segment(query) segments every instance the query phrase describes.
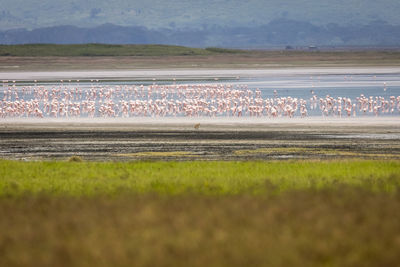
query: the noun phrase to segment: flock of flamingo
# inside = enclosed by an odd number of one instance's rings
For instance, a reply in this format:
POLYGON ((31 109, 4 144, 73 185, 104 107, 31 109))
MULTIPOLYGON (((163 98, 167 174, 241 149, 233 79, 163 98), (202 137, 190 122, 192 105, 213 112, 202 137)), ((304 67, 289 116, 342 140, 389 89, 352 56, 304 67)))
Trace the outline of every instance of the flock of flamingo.
POLYGON ((309 116, 309 111, 318 112, 322 116, 348 117, 362 115, 400 114, 400 96, 389 96, 391 97, 361 95, 354 100, 347 97, 333 97, 329 96, 319 97, 311 90, 310 98, 306 99, 290 97, 279 97, 278 92, 274 90, 274 96, 270 98, 262 98, 260 89, 252 90, 246 85, 214 84, 180 84, 162 85, 154 84, 146 86, 142 85, 107 85, 93 84, 88 88, 77 85, 64 84, 62 80, 58 86, 48 86, 35 84, 27 86, 17 86, 15 81, 3 81, 3 89, 0 93, 0 118, 18 117, 27 118, 35 118, 51 117, 55 118, 76 117, 127 117, 154 117, 177 116, 196 117, 201 116, 218 117, 229 116, 268 117, 272 118, 283 117, 291 118, 296 116, 305 117, 309 116))

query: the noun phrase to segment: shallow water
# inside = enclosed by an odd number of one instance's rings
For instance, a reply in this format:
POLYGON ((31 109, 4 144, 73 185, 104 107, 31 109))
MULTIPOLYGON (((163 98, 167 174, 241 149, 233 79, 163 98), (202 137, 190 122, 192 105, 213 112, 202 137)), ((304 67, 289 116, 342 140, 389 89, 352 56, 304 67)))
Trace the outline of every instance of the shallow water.
MULTIPOLYGON (((161 85, 208 84, 212 85, 219 84, 223 86, 231 85, 233 89, 242 90, 250 90, 254 93, 259 88, 262 99, 288 97, 307 100, 307 105, 310 105, 310 99, 314 94, 318 99, 330 96, 334 98, 343 97, 350 98, 353 104, 360 95, 367 97, 384 97, 387 101, 391 96, 400 97, 400 68, 296 68, 294 69, 255 70, 153 70, 84 72, 34 72, 0 73, 0 77, 3 81, 2 90, 0 90, 0 100, 5 98, 7 88, 14 85, 18 92, 22 92, 24 87, 41 87, 50 91, 54 88, 62 90, 71 90, 75 88, 80 88, 84 94, 90 90, 100 90, 100 88, 124 88, 144 86, 145 90, 149 86, 154 84, 161 85), (39 79, 35 83, 33 79, 39 79)), ((120 95, 116 95, 111 99, 116 103, 122 100, 141 100, 148 99, 147 94, 131 95, 128 99, 120 95)), ((321 116, 321 110, 308 107, 308 116, 321 116)), ((394 111, 380 114, 380 116, 400 116, 398 109, 394 111)), ((35 97, 31 94, 24 95, 20 94, 18 98, 28 101, 35 97)), ((177 94, 168 94, 167 99, 177 100, 177 94)), ((150 97, 154 100, 160 97, 157 93, 150 97)), ((96 100, 96 109, 100 108, 100 103, 96 100)), ((82 101, 81 99, 72 99, 76 103, 82 101)), ((364 116, 374 116, 374 114, 367 114, 364 116)), ((97 111, 95 117, 100 117, 97 111)), ((15 96, 10 99, 15 101, 15 96)))

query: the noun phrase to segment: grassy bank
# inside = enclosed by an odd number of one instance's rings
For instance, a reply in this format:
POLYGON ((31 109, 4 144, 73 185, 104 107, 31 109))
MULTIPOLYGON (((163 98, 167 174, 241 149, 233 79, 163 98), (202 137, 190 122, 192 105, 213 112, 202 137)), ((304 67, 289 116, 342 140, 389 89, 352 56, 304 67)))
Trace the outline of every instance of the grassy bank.
POLYGON ((120 45, 98 44, 72 44, 68 45, 48 44, 26 44, 24 45, 0 45, 0 56, 32 56, 36 57, 51 56, 133 56, 188 56, 220 54, 235 53, 243 52, 245 51, 219 48, 209 48, 203 49, 169 45, 120 45))
POLYGON ((333 188, 344 185, 351 185, 374 191, 395 192, 400 188, 400 161, 327 161, 259 162, 205 162, 201 161, 181 162, 145 162, 123 163, 69 162, 32 162, 0 161, 0 196, 16 196, 26 194, 40 194, 82 196, 155 193, 165 195, 197 194, 206 195, 229 195, 248 194, 252 195, 273 194, 295 190, 333 188))

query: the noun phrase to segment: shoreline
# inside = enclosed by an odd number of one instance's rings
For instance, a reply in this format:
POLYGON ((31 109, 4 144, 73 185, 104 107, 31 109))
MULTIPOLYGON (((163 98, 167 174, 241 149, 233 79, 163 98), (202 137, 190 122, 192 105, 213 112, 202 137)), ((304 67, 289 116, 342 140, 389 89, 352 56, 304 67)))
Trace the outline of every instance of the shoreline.
POLYGON ((19 131, 44 131, 48 130, 63 131, 133 131, 150 131, 154 132, 163 131, 192 131, 196 132, 209 131, 219 131, 238 132, 242 131, 255 132, 276 131, 297 132, 295 131, 308 132, 353 133, 354 132, 377 133, 396 133, 400 136, 400 117, 359 117, 343 118, 321 117, 296 118, 274 118, 224 117, 220 118, 200 117, 159 117, 155 118, 143 117, 119 118, 10 118, 0 119, 0 132, 19 131), (197 129, 193 126, 200 124, 197 129))
POLYGON ((292 118, 284 117, 273 118, 265 117, 250 117, 246 116, 240 117, 215 117, 201 116, 199 117, 134 117, 124 118, 120 117, 114 118, 61 118, 14 118, 10 117, 6 118, 0 118, 0 125, 5 124, 11 124, 15 123, 19 124, 54 123, 74 123, 95 124, 99 123, 116 124, 122 123, 135 124, 141 123, 146 124, 158 123, 165 124, 176 123, 189 124, 197 122, 201 122, 211 124, 277 124, 322 124, 326 123, 343 124, 373 124, 400 125, 400 116, 391 116, 377 117, 373 116, 353 117, 334 117, 312 116, 303 118, 297 117, 292 118))
POLYGON ((155 68, 123 70, 95 70, 91 69, 75 71, 72 70, 66 71, 55 70, 51 71, 15 71, 15 69, 9 72, 1 68, 0 76, 0 80, 14 80, 23 81, 36 80, 41 81, 62 79, 66 80, 71 79, 79 79, 83 80, 94 79, 129 79, 133 80, 138 79, 152 79, 155 81, 158 79, 199 79, 224 78, 253 77, 303 75, 321 75, 325 74, 349 75, 396 74, 400 74, 400 66, 394 66, 390 67, 386 66, 377 66, 371 67, 359 66, 357 67, 339 66, 333 67, 297 67, 275 68, 206 68, 183 68, 159 69, 155 68))

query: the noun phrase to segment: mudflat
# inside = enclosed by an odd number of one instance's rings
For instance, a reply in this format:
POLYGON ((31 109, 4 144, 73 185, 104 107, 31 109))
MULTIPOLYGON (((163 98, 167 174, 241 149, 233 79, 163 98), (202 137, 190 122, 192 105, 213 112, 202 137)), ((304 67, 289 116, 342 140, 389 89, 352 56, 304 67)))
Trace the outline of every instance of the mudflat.
POLYGON ((6 159, 33 160, 66 160, 70 157, 76 155, 90 161, 175 160, 258 160, 271 159, 276 160, 299 159, 343 159, 348 158, 385 159, 400 159, 400 118, 394 117, 376 118, 372 117, 356 118, 333 118, 312 117, 292 119, 208 118, 168 118, 94 119, 3 119, 0 123, 0 157, 6 159))

